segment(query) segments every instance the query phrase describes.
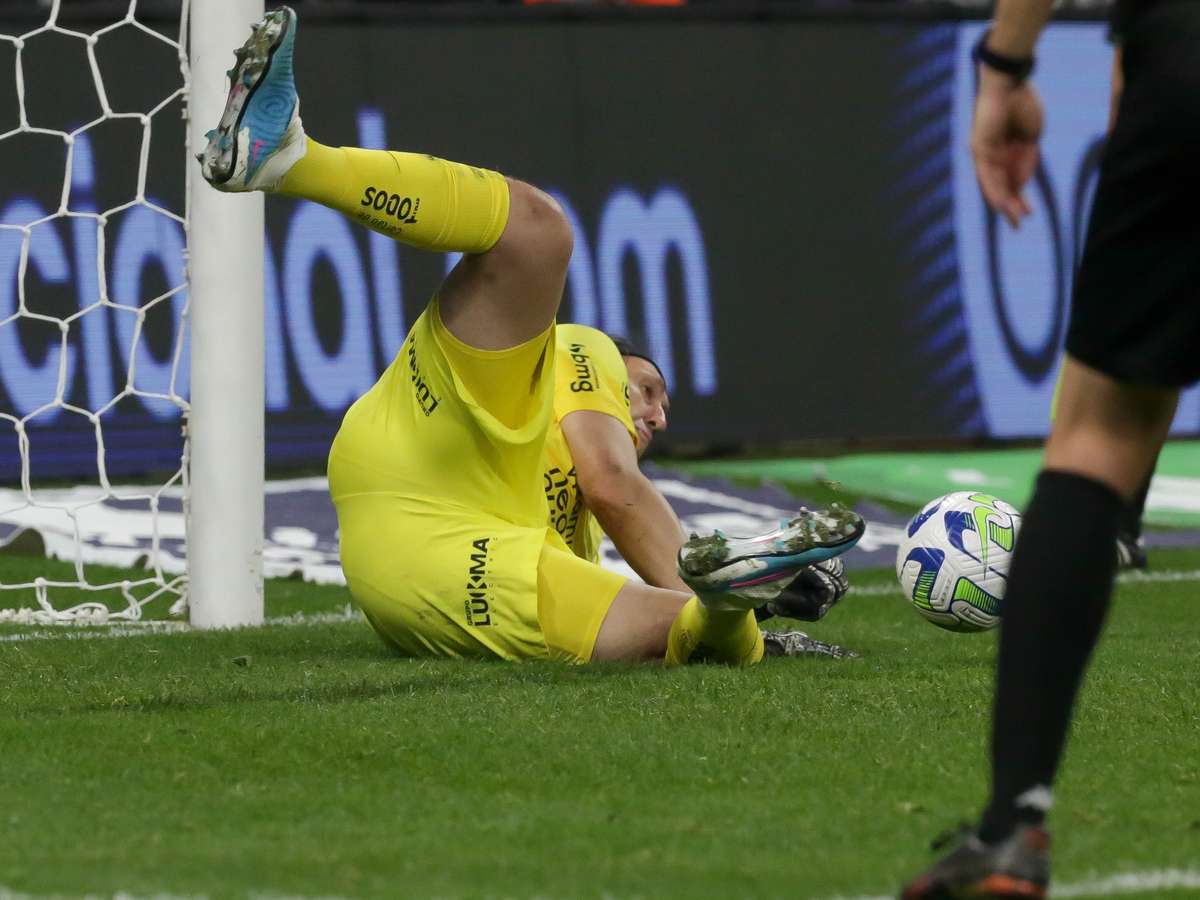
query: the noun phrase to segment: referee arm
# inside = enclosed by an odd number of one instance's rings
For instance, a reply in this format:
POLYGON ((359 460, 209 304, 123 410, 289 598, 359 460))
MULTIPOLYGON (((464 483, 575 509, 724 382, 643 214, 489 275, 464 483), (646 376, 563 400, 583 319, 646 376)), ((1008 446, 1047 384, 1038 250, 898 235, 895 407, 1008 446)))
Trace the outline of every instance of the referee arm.
MULTIPOLYGON (((1017 227, 1021 218, 1033 211, 1023 189, 1037 169, 1038 146, 1043 120, 1042 103, 1035 89, 1023 78, 1007 74, 981 60, 978 66, 979 82, 970 139, 970 145, 981 189, 989 205, 1017 227)), ((993 55, 1015 61, 1032 59, 1034 46, 1049 17, 1052 0, 998 0, 992 27, 985 39, 983 49, 993 55)))

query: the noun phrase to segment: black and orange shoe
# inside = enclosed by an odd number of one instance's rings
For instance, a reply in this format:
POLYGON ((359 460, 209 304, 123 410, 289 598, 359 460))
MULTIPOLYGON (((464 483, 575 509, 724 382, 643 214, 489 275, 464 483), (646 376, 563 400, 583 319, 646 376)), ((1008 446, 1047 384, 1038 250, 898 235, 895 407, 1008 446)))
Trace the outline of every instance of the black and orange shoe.
POLYGON ((957 838, 961 838, 958 846, 924 873, 907 884, 901 892, 901 900, 1030 900, 1041 900, 1046 897, 1050 875, 1050 836, 1046 830, 1038 826, 1021 825, 1004 841, 988 845, 980 840, 974 831, 961 832, 934 843, 935 851, 957 838))

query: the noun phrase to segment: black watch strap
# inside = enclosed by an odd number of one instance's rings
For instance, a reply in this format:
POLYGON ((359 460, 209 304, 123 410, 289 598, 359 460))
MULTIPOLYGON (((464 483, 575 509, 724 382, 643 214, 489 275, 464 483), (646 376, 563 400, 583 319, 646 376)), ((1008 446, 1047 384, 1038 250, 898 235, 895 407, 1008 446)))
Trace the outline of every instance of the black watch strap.
POLYGON ((984 32, 972 50, 972 58, 978 63, 1010 77, 1018 84, 1024 82, 1034 70, 1035 62, 1033 57, 1015 57, 999 54, 987 48, 986 43, 991 31, 984 32))

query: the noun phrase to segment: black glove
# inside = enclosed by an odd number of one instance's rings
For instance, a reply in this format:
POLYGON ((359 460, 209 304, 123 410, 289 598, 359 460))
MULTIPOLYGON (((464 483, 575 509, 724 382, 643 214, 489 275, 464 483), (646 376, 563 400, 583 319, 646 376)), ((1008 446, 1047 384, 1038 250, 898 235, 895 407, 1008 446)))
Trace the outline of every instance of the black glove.
POLYGON ((813 623, 824 617, 833 606, 839 602, 849 589, 842 560, 836 557, 802 569, 799 575, 773 600, 756 610, 756 617, 760 620, 772 616, 796 619, 813 623))

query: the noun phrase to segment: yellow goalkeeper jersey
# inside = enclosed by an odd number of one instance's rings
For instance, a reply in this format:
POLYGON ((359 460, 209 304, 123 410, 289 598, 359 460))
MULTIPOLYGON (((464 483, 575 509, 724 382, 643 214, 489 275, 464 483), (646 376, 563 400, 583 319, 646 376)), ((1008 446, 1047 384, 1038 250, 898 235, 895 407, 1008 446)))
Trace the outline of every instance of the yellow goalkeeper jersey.
POLYGON ((414 325, 400 352, 372 389, 349 408, 330 453, 330 488, 335 503, 353 495, 386 494, 414 513, 433 511, 492 516, 518 526, 545 528, 545 519, 537 480, 544 437, 551 427, 553 374, 549 369, 554 328, 517 347, 499 352, 471 348, 453 336, 442 323, 436 298, 414 325))
POLYGON ((549 514, 549 523, 578 557, 597 563, 603 531, 587 508, 579 491, 574 463, 561 426, 562 420, 574 411, 592 411, 610 415, 622 422, 635 444, 636 434, 630 414, 628 372, 615 343, 601 331, 583 325, 559 324, 556 331, 553 423, 548 431, 543 454, 543 487, 549 514))

